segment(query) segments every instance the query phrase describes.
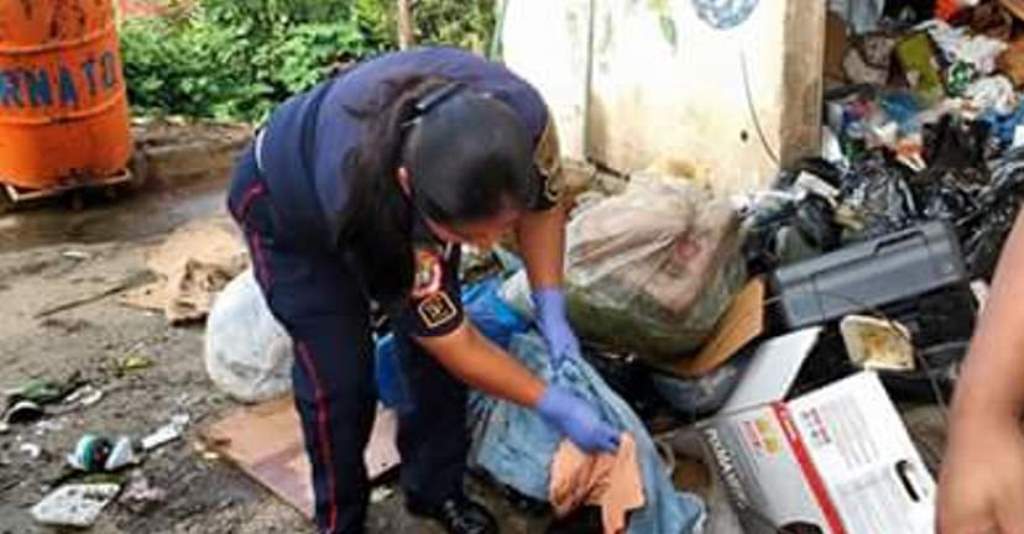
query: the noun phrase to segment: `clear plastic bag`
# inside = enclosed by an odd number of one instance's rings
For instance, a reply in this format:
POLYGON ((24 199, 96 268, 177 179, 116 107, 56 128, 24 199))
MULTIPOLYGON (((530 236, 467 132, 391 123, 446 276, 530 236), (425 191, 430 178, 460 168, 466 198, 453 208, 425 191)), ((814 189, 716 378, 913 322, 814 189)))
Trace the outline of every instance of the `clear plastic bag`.
POLYGON ((216 298, 206 323, 205 348, 205 361, 208 374, 217 387, 238 400, 245 402, 260 402, 291 392, 292 341, 284 329, 271 314, 250 268, 232 280, 216 298))
POLYGON ((700 347, 746 280, 746 269, 739 250, 740 241, 738 216, 727 201, 716 198, 708 191, 684 181, 651 175, 636 175, 624 193, 599 202, 580 213, 568 226, 567 279, 571 318, 576 330, 586 339, 618 350, 633 352, 653 363, 667 363, 700 347))

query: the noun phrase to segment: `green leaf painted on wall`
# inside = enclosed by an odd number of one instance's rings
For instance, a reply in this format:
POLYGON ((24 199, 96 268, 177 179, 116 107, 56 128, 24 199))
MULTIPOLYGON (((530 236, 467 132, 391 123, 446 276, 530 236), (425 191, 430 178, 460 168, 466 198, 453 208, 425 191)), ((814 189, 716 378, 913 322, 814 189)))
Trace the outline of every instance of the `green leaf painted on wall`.
POLYGON ((660 15, 665 16, 669 11, 668 0, 648 0, 648 8, 660 15))
POLYGON ((677 28, 674 19, 668 16, 660 16, 660 25, 663 36, 670 44, 674 51, 677 47, 678 43, 677 28))

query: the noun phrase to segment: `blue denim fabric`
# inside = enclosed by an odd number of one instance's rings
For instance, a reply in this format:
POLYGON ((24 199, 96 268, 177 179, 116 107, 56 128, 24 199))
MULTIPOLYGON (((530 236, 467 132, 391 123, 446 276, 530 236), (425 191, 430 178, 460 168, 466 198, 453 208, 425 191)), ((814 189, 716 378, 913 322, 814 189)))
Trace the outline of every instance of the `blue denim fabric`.
MULTIPOLYGON (((698 497, 678 492, 665 472, 653 442, 643 424, 624 401, 609 388, 595 370, 585 362, 575 359, 563 363, 555 374, 551 368, 543 340, 536 333, 513 336, 510 352, 532 371, 546 381, 566 387, 596 407, 607 422, 631 434, 636 442, 638 459, 644 481, 645 506, 631 515, 628 532, 635 534, 687 533, 698 531, 705 515, 704 505, 698 497)), ((556 431, 543 422, 535 412, 504 401, 499 401, 474 392, 469 401, 469 420, 474 432, 470 463, 486 470, 499 481, 528 496, 548 501, 551 463, 561 438, 556 431)))

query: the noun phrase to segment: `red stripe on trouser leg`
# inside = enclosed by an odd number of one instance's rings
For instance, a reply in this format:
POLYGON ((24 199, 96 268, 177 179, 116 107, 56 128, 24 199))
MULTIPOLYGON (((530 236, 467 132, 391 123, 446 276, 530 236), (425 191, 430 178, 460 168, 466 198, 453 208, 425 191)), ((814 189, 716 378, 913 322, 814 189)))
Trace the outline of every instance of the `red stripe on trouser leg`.
POLYGON ((254 182, 245 192, 237 210, 236 217, 239 221, 243 221, 248 211, 251 204, 255 197, 265 192, 265 184, 261 182, 254 182))
POLYGON ((257 279, 264 288, 269 288, 271 280, 270 275, 270 271, 267 263, 266 256, 262 246, 262 240, 259 234, 254 231, 248 231, 247 234, 249 237, 252 254, 255 265, 257 279))
POLYGON ((270 280, 270 271, 267 264, 266 255, 262 246, 262 239, 256 230, 251 228, 247 220, 248 213, 254 200, 266 192, 265 184, 261 182, 256 182, 247 188, 239 205, 235 216, 244 230, 245 235, 249 242, 251 253, 253 257, 257 279, 264 288, 269 288, 270 280))
POLYGON ((334 476, 333 457, 328 430, 328 409, 322 387, 306 345, 301 342, 297 342, 297 352, 314 386, 315 406, 318 431, 316 440, 317 448, 321 455, 323 464, 327 474, 329 498, 328 529, 333 532, 337 526, 337 515, 336 484, 334 476))

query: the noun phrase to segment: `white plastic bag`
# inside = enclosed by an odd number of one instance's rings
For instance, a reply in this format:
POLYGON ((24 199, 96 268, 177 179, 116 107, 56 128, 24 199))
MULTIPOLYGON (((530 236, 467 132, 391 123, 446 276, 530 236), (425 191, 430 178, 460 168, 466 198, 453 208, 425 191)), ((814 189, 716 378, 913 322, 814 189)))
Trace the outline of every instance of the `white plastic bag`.
POLYGON ((250 268, 232 280, 216 298, 206 324, 205 349, 205 361, 208 375, 219 388, 236 399, 245 402, 260 402, 288 393, 291 389, 292 343, 290 338, 271 313, 250 268))
POLYGON ((710 192, 683 180, 652 175, 635 176, 623 194, 606 199, 583 211, 570 223, 567 232, 567 282, 572 322, 583 337, 618 350, 634 352, 653 363, 668 363, 700 347, 745 281, 746 273, 739 247, 739 219, 728 201, 714 198, 710 192))

